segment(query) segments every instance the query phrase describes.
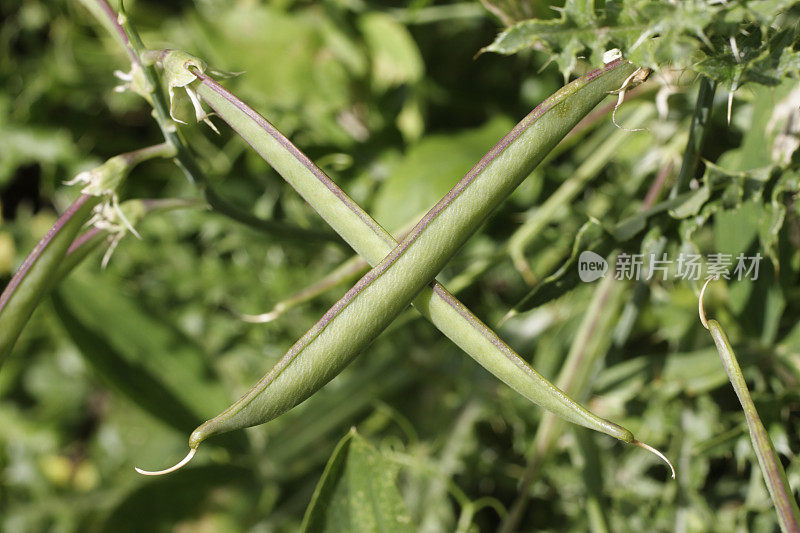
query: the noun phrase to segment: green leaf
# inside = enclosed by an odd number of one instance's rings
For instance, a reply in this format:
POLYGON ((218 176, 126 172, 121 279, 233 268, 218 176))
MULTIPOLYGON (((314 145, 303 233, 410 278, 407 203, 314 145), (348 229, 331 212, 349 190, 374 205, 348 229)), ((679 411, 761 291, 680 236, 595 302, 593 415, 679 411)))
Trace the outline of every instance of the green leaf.
POLYGON ((303 521, 302 530, 311 532, 378 531, 414 531, 410 515, 395 483, 397 467, 386 459, 377 449, 352 429, 339 443, 333 453, 318 484, 303 521))
POLYGON ((229 398, 199 347, 179 332, 167 321, 151 314, 109 282, 97 275, 89 283, 74 276, 64 281, 59 290, 59 314, 68 332, 86 359, 108 383, 149 412, 176 427, 185 429, 190 420, 204 419, 212 415, 228 402, 229 398), (150 395, 165 401, 155 401, 150 395), (166 411, 159 416, 158 409, 166 411), (103 358, 114 358, 110 362, 103 358))
POLYGON ((623 242, 630 239, 646 228, 648 219, 683 203, 688 197, 690 193, 685 193, 674 198, 659 203, 644 211, 638 212, 621 220, 615 225, 607 230, 612 234, 616 240, 623 242))
POLYGON ((102 331, 97 331, 79 319, 72 311, 64 296, 58 292, 53 295, 54 308, 69 337, 75 344, 84 359, 103 381, 107 385, 119 392, 151 415, 180 431, 190 431, 201 418, 197 415, 166 387, 162 380, 136 361, 129 361, 103 336, 102 331))
POLYGON ((373 12, 363 15, 359 20, 359 25, 364 37, 372 61, 372 79, 374 87, 379 91, 407 83, 413 83, 421 79, 424 67, 421 55, 417 46, 407 29, 401 24, 388 15, 380 13, 373 12))
POLYGON ((797 39, 796 16, 789 11, 794 2, 776 1, 754 7, 756 3, 744 1, 713 2, 699 1, 666 2, 659 0, 625 0, 605 3, 603 11, 595 13, 592 1, 567 1, 558 20, 535 18, 521 21, 509 27, 483 50, 504 54, 513 54, 528 48, 543 50, 557 63, 564 76, 570 75, 587 48, 593 62, 598 61, 606 50, 619 47, 627 59, 640 66, 658 70, 666 68, 691 69, 716 81, 735 87, 746 81, 775 86, 784 76, 797 76, 798 60, 793 48, 797 39))
POLYGON ((683 201, 674 208, 670 210, 670 214, 673 218, 680 219, 687 218, 696 215, 709 199, 711 194, 707 181, 704 181, 701 187, 687 195, 683 201))
POLYGON ((748 201, 735 209, 719 211, 714 216, 715 252, 726 254, 730 254, 735 258, 738 254, 747 252, 759 232, 759 223, 766 218, 763 205, 754 201, 748 201))
POLYGON ((487 150, 514 125, 508 118, 497 117, 479 128, 452 134, 430 135, 411 147, 403 160, 393 168, 377 194, 375 202, 375 219, 382 225, 393 231, 399 230, 407 225, 416 216, 427 211, 454 185, 487 150))
POLYGON ((566 0, 564 7, 564 14, 567 19, 575 21, 576 24, 580 26, 588 26, 596 23, 595 6, 594 0, 566 0))
MULTIPOLYGON (((255 479, 252 469, 227 465, 205 465, 183 470, 174 475, 157 478, 149 478, 124 496, 111 511, 99 530, 111 532, 168 531, 181 530, 180 524, 184 521, 196 520, 214 506, 214 502, 220 498, 233 499, 238 502, 252 501, 263 488, 255 479)), ((209 521, 201 522, 212 529, 218 529, 219 522, 210 521, 218 527, 209 526, 209 521)), ((188 527, 192 529, 201 526, 184 524, 184 528, 188 527)))

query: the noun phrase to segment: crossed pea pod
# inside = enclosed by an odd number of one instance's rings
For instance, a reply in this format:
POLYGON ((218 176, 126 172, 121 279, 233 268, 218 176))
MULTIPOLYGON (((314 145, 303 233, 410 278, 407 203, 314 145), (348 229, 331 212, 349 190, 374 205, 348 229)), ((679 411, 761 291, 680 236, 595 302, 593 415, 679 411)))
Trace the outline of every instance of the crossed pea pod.
POLYGON ((205 73, 202 62, 182 52, 165 51, 157 56, 174 71, 174 56, 186 58, 180 82, 194 100, 199 96, 267 161, 353 248, 373 266, 278 362, 254 387, 222 413, 198 427, 189 438, 190 453, 180 463, 166 470, 151 472, 137 469, 140 473, 156 475, 171 472, 190 461, 200 443, 212 435, 268 422, 306 399, 339 373, 410 304, 454 342, 498 378, 535 403, 569 421, 650 450, 663 458, 660 452, 636 440, 631 432, 590 412, 540 375, 440 284, 433 279, 492 212, 520 184, 569 131, 609 93, 626 87, 639 69, 620 58, 568 84, 537 107, 493 147, 399 243, 350 198, 332 180, 270 123, 205 73), (197 81, 185 84, 186 72, 192 72, 197 81))

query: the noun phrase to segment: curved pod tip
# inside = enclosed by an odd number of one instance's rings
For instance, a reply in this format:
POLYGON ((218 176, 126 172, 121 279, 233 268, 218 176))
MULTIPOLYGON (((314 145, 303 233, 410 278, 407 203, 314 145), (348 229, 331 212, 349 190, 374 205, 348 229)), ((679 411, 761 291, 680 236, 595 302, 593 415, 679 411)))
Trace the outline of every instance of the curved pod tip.
POLYGON ((157 471, 147 471, 134 466, 135 471, 140 474, 150 476, 157 476, 171 473, 181 468, 191 461, 195 454, 198 448, 190 448, 190 450, 186 456, 178 463, 171 467, 163 470, 157 471))
POLYGON ((661 452, 655 448, 643 442, 634 439, 633 444, 652 453, 657 456, 661 459, 669 466, 671 473, 672 480, 676 478, 676 473, 674 468, 672 464, 666 456, 661 452))
POLYGON ((704 294, 709 284, 712 280, 717 279, 716 277, 707 279, 702 288, 700 292, 698 303, 698 311, 701 323, 707 330, 709 329, 708 325, 703 301, 704 301, 704 294))

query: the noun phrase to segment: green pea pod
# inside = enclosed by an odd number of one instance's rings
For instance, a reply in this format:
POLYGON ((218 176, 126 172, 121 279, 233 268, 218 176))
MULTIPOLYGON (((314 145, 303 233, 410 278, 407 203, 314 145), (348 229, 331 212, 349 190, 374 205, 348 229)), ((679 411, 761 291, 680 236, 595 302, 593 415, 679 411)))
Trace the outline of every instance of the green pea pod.
MULTIPOLYGON (((423 289, 416 304, 418 310, 481 364, 510 386, 531 400, 567 419, 635 444, 658 455, 668 462, 660 452, 635 440, 629 431, 593 415, 550 384, 513 351, 476 317, 441 286, 434 283, 431 289, 423 289)), ((277 151, 279 163, 289 164, 289 172, 272 163, 297 190, 300 182, 296 185, 292 178, 317 180, 317 193, 309 203, 325 218, 340 207, 336 199, 340 200, 356 219, 355 224, 346 214, 330 224, 343 236, 347 235, 350 243, 365 258, 373 251, 367 246, 370 237, 377 237, 376 245, 395 246, 395 241, 301 152, 259 115, 227 93, 231 98, 233 115, 239 112, 239 119, 244 118, 243 126, 258 140, 262 127, 273 140, 272 149, 277 151), (292 157, 298 160, 307 172, 292 166, 292 157), (365 239, 362 246, 358 245, 358 237, 365 239), (325 189, 332 193, 335 198, 326 195, 325 189), (292 170, 301 171, 295 175, 292 170), (361 247, 369 248, 362 252, 361 247)), ((129 41, 127 34, 104 0, 93 0, 103 9, 94 10, 119 36, 136 64, 140 61, 136 50, 142 49, 142 44, 132 27, 127 28, 136 39, 129 41)), ((161 100, 155 98, 152 102, 166 137, 178 147, 179 166, 189 175, 197 178, 202 176, 191 158, 183 157, 186 148, 173 135, 174 128, 167 124, 165 107, 161 100)), ((579 89, 599 75, 596 70, 587 77, 581 78, 568 87, 579 89)), ((189 454, 178 464, 162 473, 172 471, 186 464, 194 455, 196 448, 191 448, 189 454)), ((546 110, 544 104, 527 117, 533 121, 546 110)), ((562 91, 550 99, 547 109, 560 102, 559 95, 567 97, 562 91)), ((606 65, 607 70, 621 65, 632 68, 619 60, 606 65)), ((209 85, 215 85, 221 96, 227 92, 209 79, 209 85)), ((632 75, 622 83, 617 91, 624 89, 629 83, 632 75)), ((372 261, 373 265, 383 257, 382 253, 372 261)), ((586 94, 590 98, 598 98, 598 94, 586 94)))
POLYGON ((89 224, 102 221, 106 227, 117 229, 120 234, 128 230, 135 232, 119 206, 116 189, 134 167, 143 161, 156 157, 172 157, 174 149, 165 143, 113 156, 96 168, 78 174, 69 184, 84 183, 81 195, 59 218, 28 256, 0 295, 0 363, 8 355, 22 330, 40 301, 62 276, 66 254, 88 215, 93 212, 94 216, 89 220, 89 224))
POLYGON ((158 473, 166 473, 185 464, 202 441, 214 434, 267 422, 304 400, 340 372, 349 361, 370 343, 417 295, 414 305, 451 339, 502 380, 534 402, 568 420, 654 451, 636 440, 629 431, 592 414, 540 376, 439 284, 427 285, 499 203, 508 196, 571 128, 612 90, 619 88, 636 69, 627 62, 616 61, 567 85, 539 106, 494 147, 392 250, 393 239, 315 165, 268 122, 199 70, 192 70, 201 82, 196 92, 249 143, 363 256, 377 266, 368 273, 307 332, 257 385, 226 411, 199 427, 190 438, 190 454, 176 466, 158 473))
POLYGON ((703 304, 703 297, 711 277, 704 285, 699 296, 699 311, 701 323, 710 332, 727 375, 743 409, 755 454, 777 514, 781 530, 785 533, 800 533, 800 512, 781 462, 757 411, 735 354, 725 333, 720 324, 714 319, 707 320, 703 304))
POLYGON ((58 270, 67 250, 93 208, 99 203, 100 199, 83 193, 59 218, 31 252, 14 275, 0 296, 0 363, 8 355, 28 320, 38 304, 54 283, 54 275, 58 270))

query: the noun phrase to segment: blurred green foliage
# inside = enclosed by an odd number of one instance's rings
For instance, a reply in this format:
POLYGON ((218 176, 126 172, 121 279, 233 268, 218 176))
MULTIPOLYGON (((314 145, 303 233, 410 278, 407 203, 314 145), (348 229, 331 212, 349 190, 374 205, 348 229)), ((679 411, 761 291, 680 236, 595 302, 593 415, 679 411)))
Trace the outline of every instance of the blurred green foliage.
MULTIPOLYGON (((363 509, 347 499, 359 491, 371 492, 374 516, 394 516, 428 531, 493 530, 519 497, 529 499, 519 530, 773 531, 777 524, 751 448, 745 421, 706 331, 697 320, 696 284, 684 281, 616 282, 593 336, 590 376, 575 394, 600 415, 621 423, 674 459, 679 478, 673 483, 655 457, 570 426, 559 431, 526 494, 519 492, 543 413, 474 364, 428 324, 405 314, 338 378, 292 412, 266 425, 212 441, 187 468, 161 480, 139 477, 131 466, 159 467, 186 453, 186 429, 239 397, 345 290, 341 286, 265 325, 245 324, 231 310, 256 314, 312 284, 350 257, 341 247, 287 243, 206 210, 183 210, 148 216, 138 228, 144 239, 124 239, 105 271, 93 256, 35 314, 0 373, 0 531, 295 531, 304 518, 347 530, 363 509)), ((437 201, 511 125, 562 84, 562 72, 539 50, 507 56, 476 53, 495 39, 501 25, 481 4, 414 2, 198 0, 194 3, 138 1, 126 6, 148 46, 184 48, 220 69, 245 72, 228 83, 331 174, 348 193, 394 232, 437 201)), ((725 91, 718 93, 689 199, 649 217, 616 246, 630 254, 661 248, 673 259, 679 252, 763 254, 760 279, 715 284, 706 301, 733 341, 756 404, 795 489, 800 485, 798 394, 800 367, 798 288, 800 221, 796 215, 798 90, 795 80, 772 86, 745 84, 734 95, 732 123, 727 125, 725 91)), ((123 52, 77 1, 0 0, 0 275, 5 281, 77 192, 62 182, 115 154, 162 141, 147 104, 133 94, 113 92, 115 69, 128 70, 123 52)), ((666 192, 679 166, 698 89, 691 74, 663 73, 616 114, 620 124, 638 108, 665 101, 669 106, 617 150, 574 199, 561 206, 525 249, 530 271, 541 280, 569 258, 577 232, 591 218, 607 229, 638 214, 656 176, 666 169, 666 192)), ((568 140, 513 196, 450 264, 440 278, 459 287, 459 297, 489 324, 495 324, 532 289, 507 259, 505 241, 616 130, 606 113, 568 140)), ((185 127, 184 132, 218 189, 245 211, 314 229, 325 224, 243 142, 226 131, 214 137, 203 127, 185 127)), ((581 284, 504 323, 499 333, 547 377, 555 379, 587 319, 586 311, 601 284, 581 284)), ((169 161, 153 161, 134 171, 122 190, 123 198, 198 198, 200 194, 169 161)), ((514 19, 555 17, 544 1, 504 5, 514 19)), ((576 58, 573 71, 589 68, 576 58)))

